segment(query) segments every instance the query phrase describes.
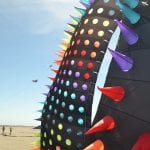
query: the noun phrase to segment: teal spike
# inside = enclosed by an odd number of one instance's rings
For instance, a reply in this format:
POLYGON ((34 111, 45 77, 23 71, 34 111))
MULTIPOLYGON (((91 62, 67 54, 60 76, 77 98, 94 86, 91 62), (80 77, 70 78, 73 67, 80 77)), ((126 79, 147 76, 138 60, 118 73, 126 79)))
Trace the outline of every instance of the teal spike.
POLYGON ((80 0, 80 2, 88 5, 90 4, 90 1, 88 0, 80 0))
POLYGON ((75 17, 76 16, 71 16, 72 19, 78 23, 80 22, 81 18, 75 17))
POLYGON ((45 102, 37 102, 40 104, 44 105, 45 102))
POLYGON ((139 14, 130 8, 124 5, 119 1, 121 0, 116 0, 116 5, 121 9, 123 13, 126 17, 131 23, 132 24, 133 24, 137 23, 140 19, 140 14, 139 14))
POLYGON ((79 15, 80 13, 83 17, 85 15, 86 11, 87 10, 80 8, 76 7, 74 8, 78 11, 76 12, 79 12, 79 15))
POLYGON ((133 9, 134 8, 138 6, 139 2, 139 0, 122 0, 122 2, 127 4, 129 7, 133 9))
POLYGON ((42 113, 44 111, 42 110, 38 110, 36 111, 42 113))

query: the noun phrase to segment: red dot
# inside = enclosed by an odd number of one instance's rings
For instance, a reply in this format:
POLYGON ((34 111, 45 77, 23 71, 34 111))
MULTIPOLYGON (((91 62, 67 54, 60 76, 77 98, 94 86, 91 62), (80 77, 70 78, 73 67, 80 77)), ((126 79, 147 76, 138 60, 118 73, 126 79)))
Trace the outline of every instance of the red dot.
POLYGON ((86 55, 86 51, 84 50, 81 51, 81 56, 85 56, 86 55))
POLYGON ((93 67, 93 63, 88 63, 87 66, 88 69, 92 69, 93 67))
POLYGON ((84 75, 84 79, 88 80, 90 78, 90 74, 89 73, 85 73, 84 75))
POLYGON ((69 63, 68 59, 67 61, 66 59, 66 65, 70 64, 69 63))
POLYGON ((77 39, 76 44, 79 45, 81 41, 79 39, 78 41, 77 39))
POLYGON ((77 55, 77 50, 74 50, 74 55, 77 55))
POLYGON ((83 65, 83 61, 79 61, 78 63, 78 67, 82 67, 83 65))

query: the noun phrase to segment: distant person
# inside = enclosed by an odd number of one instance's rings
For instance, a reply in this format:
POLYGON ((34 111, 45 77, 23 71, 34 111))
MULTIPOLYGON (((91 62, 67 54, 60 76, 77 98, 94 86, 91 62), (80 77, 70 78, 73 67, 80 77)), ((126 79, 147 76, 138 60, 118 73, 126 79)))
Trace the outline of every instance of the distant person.
POLYGON ((3 126, 2 129, 2 135, 4 135, 5 131, 5 126, 3 126))
POLYGON ((9 133, 10 137, 12 133, 12 127, 10 127, 10 135, 9 133))

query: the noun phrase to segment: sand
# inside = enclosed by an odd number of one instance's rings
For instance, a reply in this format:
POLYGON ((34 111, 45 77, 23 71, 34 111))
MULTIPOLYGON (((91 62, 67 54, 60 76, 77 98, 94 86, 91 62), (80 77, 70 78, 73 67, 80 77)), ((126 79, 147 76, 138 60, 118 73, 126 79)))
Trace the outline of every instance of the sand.
POLYGON ((2 127, 0 126, 0 150, 31 150, 32 148, 32 142, 36 141, 39 138, 35 137, 35 134, 33 134, 39 132, 40 131, 36 129, 33 129, 33 127, 17 126, 12 126, 13 129, 12 134, 13 135, 9 136, 9 127, 6 126, 5 133, 7 135, 3 136, 1 133, 2 133, 2 127))

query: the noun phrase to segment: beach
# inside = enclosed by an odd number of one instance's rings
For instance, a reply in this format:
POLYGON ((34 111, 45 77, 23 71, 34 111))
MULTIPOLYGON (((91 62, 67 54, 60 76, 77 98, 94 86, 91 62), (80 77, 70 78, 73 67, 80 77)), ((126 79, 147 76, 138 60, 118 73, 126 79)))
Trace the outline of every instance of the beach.
POLYGON ((10 135, 10 130, 9 126, 5 126, 5 135, 2 135, 2 126, 0 126, 0 150, 31 150, 32 148, 32 142, 36 141, 38 139, 35 135, 35 133, 39 132, 39 130, 37 129, 33 129, 33 127, 23 126, 12 126, 12 134, 10 137, 9 133, 10 135))

